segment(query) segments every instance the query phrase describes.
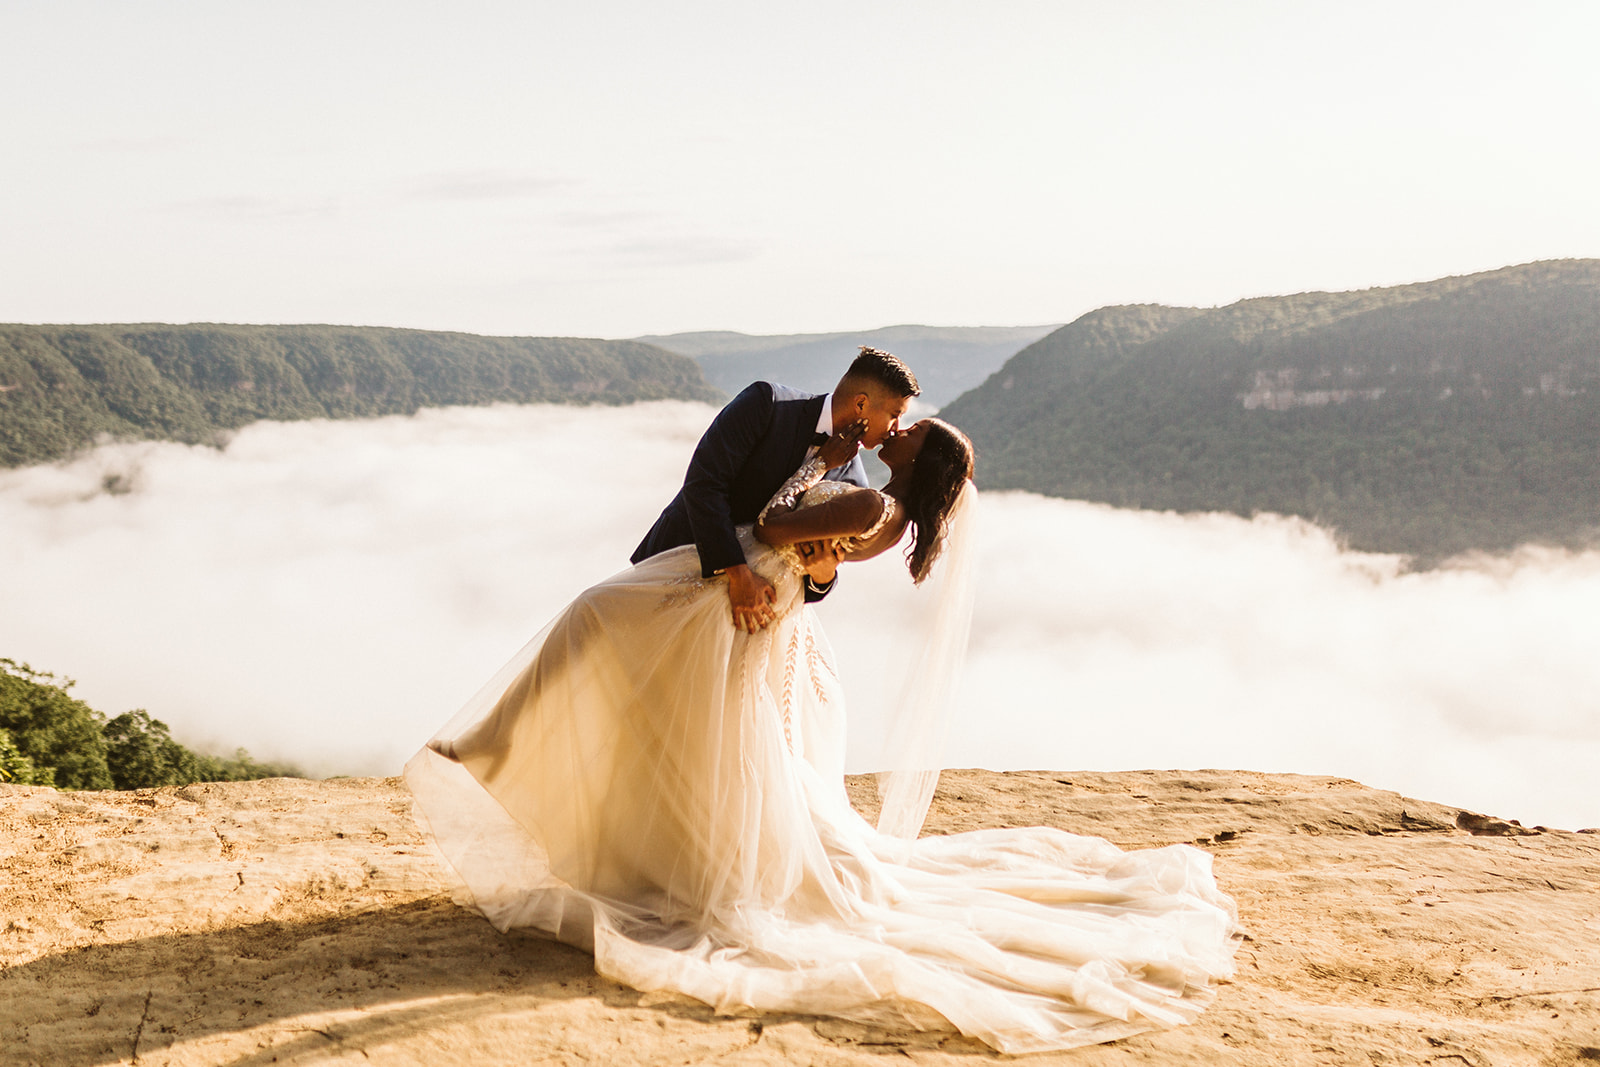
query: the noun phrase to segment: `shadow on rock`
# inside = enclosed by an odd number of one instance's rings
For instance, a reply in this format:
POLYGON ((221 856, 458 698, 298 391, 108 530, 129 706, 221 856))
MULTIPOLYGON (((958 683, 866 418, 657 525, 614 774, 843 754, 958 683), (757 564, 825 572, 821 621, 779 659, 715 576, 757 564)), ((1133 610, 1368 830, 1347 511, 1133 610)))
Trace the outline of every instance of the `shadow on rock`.
MULTIPOLYGON (((27 1061, 56 1065, 86 1065, 140 1059, 177 1044, 283 1024, 309 1016, 340 1014, 340 1023, 304 1025, 301 1054, 358 1036, 377 1043, 504 1009, 499 993, 545 1001, 593 996, 620 1005, 637 1001, 639 994, 595 975, 589 954, 527 934, 500 935, 476 913, 439 899, 308 922, 266 922, 189 934, 167 935, 75 949, 0 971, 0 996, 12 1021, 4 1035, 11 1050, 27 1049, 27 1061)), ((275 1041, 269 1054, 284 1062, 285 1044, 275 1041)))

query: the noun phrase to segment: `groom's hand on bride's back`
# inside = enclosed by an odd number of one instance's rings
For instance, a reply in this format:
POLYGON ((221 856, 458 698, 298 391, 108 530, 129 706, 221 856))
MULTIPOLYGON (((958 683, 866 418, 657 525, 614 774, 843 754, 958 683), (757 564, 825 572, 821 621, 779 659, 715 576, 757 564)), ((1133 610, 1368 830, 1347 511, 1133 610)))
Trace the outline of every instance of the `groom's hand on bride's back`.
POLYGON ((727 568, 728 586, 733 626, 751 634, 764 627, 775 617, 772 605, 777 593, 770 582, 754 572, 745 563, 727 568))

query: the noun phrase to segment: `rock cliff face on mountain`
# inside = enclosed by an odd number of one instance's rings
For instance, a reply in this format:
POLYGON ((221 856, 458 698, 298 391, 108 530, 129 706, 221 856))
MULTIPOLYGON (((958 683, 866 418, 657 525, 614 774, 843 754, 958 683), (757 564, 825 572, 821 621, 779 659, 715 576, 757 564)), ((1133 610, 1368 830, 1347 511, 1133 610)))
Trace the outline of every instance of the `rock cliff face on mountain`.
POLYGON ((941 414, 971 434, 980 451, 980 481, 985 488, 1018 488, 1127 506, 1166 510, 1293 513, 1335 527, 1358 549, 1411 553, 1431 560, 1472 549, 1497 550, 1532 541, 1587 547, 1600 526, 1600 259, 1537 263, 1401 287, 1259 298, 1211 309, 1128 306, 1093 311, 1019 352, 981 386, 955 400, 941 414))
MULTIPOLYGON (((922 1064, 972 1065, 999 1057, 949 1033, 892 1033, 810 1016, 718 1017, 692 1000, 640 994, 596 976, 586 954, 526 934, 501 935, 460 902, 411 817, 411 798, 400 779, 273 780, 115 793, 0 785, 0 1062, 55 1065, 337 1063, 429 1064, 883 1064, 885 1054, 922 1064)), ((1212 853, 1221 885, 1236 898, 1244 934, 1235 977, 1195 1025, 1068 1053, 1026 1057, 1040 1064, 1303 1064, 1576 1065, 1600 1060, 1600 835, 1528 828, 1332 778, 1219 771, 1093 773, 946 771, 929 820, 928 833, 1044 823, 1136 848, 1188 841, 1212 853)), ((873 811, 870 779, 850 781, 858 807, 873 811)))
POLYGON ((209 443, 225 432, 261 419, 342 418, 411 413, 421 407, 495 403, 627 403, 641 400, 678 399, 718 402, 723 398, 690 359, 639 342, 562 338, 496 337, 412 330, 324 326, 154 325, 58 326, 0 325, 0 467, 57 459, 103 435, 209 443))

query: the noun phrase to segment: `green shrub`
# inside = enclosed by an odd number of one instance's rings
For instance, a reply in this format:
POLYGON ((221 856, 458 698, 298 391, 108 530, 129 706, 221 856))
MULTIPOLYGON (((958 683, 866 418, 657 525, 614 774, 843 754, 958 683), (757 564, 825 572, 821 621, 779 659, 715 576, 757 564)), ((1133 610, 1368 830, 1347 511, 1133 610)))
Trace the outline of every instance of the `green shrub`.
POLYGON ((41 772, 35 767, 31 759, 18 749, 7 731, 0 729, 0 782, 19 785, 53 785, 53 773, 49 768, 41 772))
POLYGON ((57 682, 54 675, 0 657, 0 728, 6 731, 20 754, 30 760, 36 773, 53 773, 50 784, 69 789, 113 789, 113 780, 106 761, 106 747, 102 732, 105 717, 67 692, 75 683, 69 679, 57 682))
POLYGON ((75 789, 130 789, 189 784, 204 781, 238 781, 274 777, 303 777, 292 765, 257 762, 241 747, 229 758, 194 752, 172 738, 168 725, 138 708, 110 719, 66 693, 74 683, 0 657, 0 781, 75 789))

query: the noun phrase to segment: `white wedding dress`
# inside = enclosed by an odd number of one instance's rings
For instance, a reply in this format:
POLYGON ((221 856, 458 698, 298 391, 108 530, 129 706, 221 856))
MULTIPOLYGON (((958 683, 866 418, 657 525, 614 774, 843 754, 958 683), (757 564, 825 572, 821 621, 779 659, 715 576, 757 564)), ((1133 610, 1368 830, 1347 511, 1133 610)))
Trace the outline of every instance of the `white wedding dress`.
MULTIPOLYGON (((776 621, 752 636, 732 627, 724 578, 702 579, 694 546, 667 551, 590 588, 561 613, 405 769, 426 827, 487 918, 499 928, 530 927, 594 952, 597 972, 641 990, 685 993, 727 1013, 762 1011, 830 1015, 892 1028, 957 1029, 1007 1053, 1067 1048, 1188 1022, 1211 1001, 1213 980, 1232 973, 1234 910, 1215 884, 1208 854, 1183 845, 1127 853, 1103 840, 1046 828, 996 829, 907 841, 878 832, 851 808, 844 789, 845 698, 791 552, 767 548, 739 529, 751 567, 777 587, 776 621)), ((840 489, 825 482, 803 498, 808 504, 840 489)))

